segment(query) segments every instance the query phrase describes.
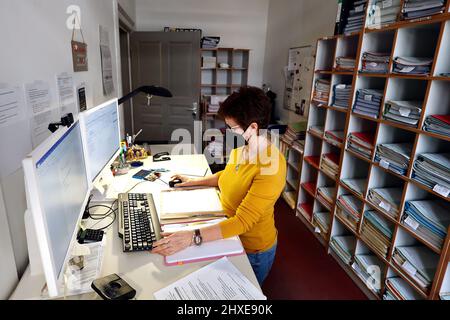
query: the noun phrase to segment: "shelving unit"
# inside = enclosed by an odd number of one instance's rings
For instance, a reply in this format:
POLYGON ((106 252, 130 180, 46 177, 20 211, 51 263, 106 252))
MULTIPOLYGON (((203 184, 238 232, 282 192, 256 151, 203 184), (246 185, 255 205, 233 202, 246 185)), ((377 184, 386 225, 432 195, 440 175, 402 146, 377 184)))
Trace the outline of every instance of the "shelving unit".
POLYGON ((286 185, 285 189, 282 194, 283 198, 292 209, 295 210, 298 198, 299 191, 300 185, 300 175, 302 171, 303 159, 303 152, 295 148, 289 147, 285 147, 284 152, 287 162, 287 170, 286 185))
POLYGON ((420 299, 437 300, 442 292, 450 292, 450 229, 442 247, 438 247, 428 241, 403 220, 406 202, 414 200, 450 200, 449 198, 430 189, 412 178, 414 163, 420 154, 429 153, 450 152, 450 137, 422 130, 426 118, 431 115, 450 115, 450 78, 440 74, 450 72, 450 10, 447 2, 445 13, 413 21, 400 21, 380 29, 366 29, 362 32, 318 39, 310 110, 297 207, 297 215, 316 236, 326 249, 338 262, 364 292, 372 299, 382 299, 386 289, 386 278, 400 277, 420 299), (431 286, 425 289, 418 284, 402 266, 398 265, 393 258, 397 248, 411 245, 423 246, 431 256, 436 257, 435 273, 431 286), (406 175, 397 174, 384 164, 374 161, 378 145, 386 143, 409 143, 412 147, 406 175), (412 100, 423 101, 418 125, 413 126, 383 118, 385 104, 391 100, 412 100), (429 57, 434 59, 431 74, 423 76, 393 73, 393 59, 399 56, 429 57), (376 118, 354 113, 352 109, 359 89, 377 89, 383 93, 380 111, 376 118), (373 255, 379 266, 379 290, 373 290, 355 270, 355 255, 373 255), (389 74, 361 73, 362 54, 367 51, 390 54, 389 74), (366 224, 370 222, 369 211, 392 232, 386 255, 367 236, 366 224), (401 195, 398 207, 398 216, 389 213, 393 208, 370 202, 369 191, 379 188, 393 188, 401 195), (374 137, 373 150, 368 158, 348 148, 349 133, 370 132, 374 137), (348 109, 332 107, 333 85, 343 83, 353 86, 348 109), (354 238, 355 247, 349 248, 352 258, 350 264, 345 263, 331 244, 332 238, 340 236, 350 236, 354 238), (319 78, 329 80, 331 84, 328 105, 314 100, 314 85, 319 78), (321 133, 316 132, 312 127, 323 127, 324 132, 331 130, 344 130, 345 143, 341 146, 332 145, 321 133), (328 212, 331 217, 330 234, 317 233, 317 224, 312 216, 319 212, 328 212), (337 177, 330 175, 321 165, 325 154, 335 153, 339 168, 337 177), (336 57, 355 57, 357 68, 352 72, 336 70, 336 57), (352 198, 357 209, 352 218, 338 203, 343 196, 352 198), (336 188, 331 205, 324 203, 323 197, 318 197, 318 188, 336 188), (362 190, 357 192, 343 182, 349 179, 356 179, 362 184, 362 190))

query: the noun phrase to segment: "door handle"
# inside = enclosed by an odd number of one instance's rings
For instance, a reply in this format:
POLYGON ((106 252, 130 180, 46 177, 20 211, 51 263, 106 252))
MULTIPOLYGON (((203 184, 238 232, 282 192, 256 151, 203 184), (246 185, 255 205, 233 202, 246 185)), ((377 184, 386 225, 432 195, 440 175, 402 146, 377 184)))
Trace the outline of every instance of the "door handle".
POLYGON ((198 112, 198 103, 194 102, 196 103, 193 103, 193 108, 189 108, 185 110, 192 112, 196 112, 194 113, 198 112))

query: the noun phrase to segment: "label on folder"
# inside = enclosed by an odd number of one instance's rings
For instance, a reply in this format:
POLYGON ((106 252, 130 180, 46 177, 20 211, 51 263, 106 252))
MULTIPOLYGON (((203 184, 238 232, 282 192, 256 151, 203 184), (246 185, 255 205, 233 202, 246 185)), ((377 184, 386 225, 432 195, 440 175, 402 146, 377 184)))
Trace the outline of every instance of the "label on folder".
POLYGON ((364 98, 365 101, 372 101, 373 97, 372 95, 365 95, 364 98))
POLYGON ((413 276, 415 276, 417 274, 417 270, 416 269, 410 262, 406 261, 405 261, 402 266, 407 272, 413 276))
POLYGON ((390 165, 390 163, 385 160, 381 159, 380 162, 380 166, 385 169, 389 169, 390 165))
POLYGON ((443 196, 444 197, 448 197, 450 194, 450 190, 446 187, 438 185, 436 185, 433 189, 433 191, 443 196))
POLYGON ((393 3, 393 0, 384 0, 382 3, 382 7, 383 9, 386 8, 392 7, 393 3))
POLYGON ((382 201, 383 202, 380 202, 379 206, 386 211, 389 212, 391 208, 391 205, 388 204, 382 201))
POLYGON ((419 223, 414 220, 410 217, 409 216, 405 219, 405 223, 411 227, 412 229, 417 230, 419 227, 420 226, 419 223))

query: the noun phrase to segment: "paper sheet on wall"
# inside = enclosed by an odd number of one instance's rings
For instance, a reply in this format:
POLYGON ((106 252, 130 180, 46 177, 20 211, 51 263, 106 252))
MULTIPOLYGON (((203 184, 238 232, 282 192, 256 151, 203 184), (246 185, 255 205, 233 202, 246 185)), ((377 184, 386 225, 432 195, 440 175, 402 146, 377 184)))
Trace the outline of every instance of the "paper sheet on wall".
POLYGON ((60 113, 62 115, 72 113, 75 119, 77 118, 78 110, 76 103, 76 99, 74 91, 74 83, 73 76, 67 73, 62 73, 56 76, 56 78, 59 97, 60 113))
POLYGON ((12 174, 21 168, 21 162, 30 151, 32 147, 29 135, 29 131, 28 120, 26 116, 26 105, 24 100, 23 89, 18 86, 13 86, 6 84, 0 84, 0 119, 4 119, 0 123, 0 136, 4 138, 0 140, 0 149, 5 151, 0 159, 0 179, 3 179, 12 174), (16 134, 18 131, 20 127, 20 134, 16 134), (14 148, 10 147, 14 144, 14 148))
POLYGON ((204 300, 266 300, 267 298, 230 262, 228 258, 223 258, 201 269, 165 288, 153 294, 157 300, 195 300, 197 301, 204 300))
POLYGON ((102 70, 103 90, 105 96, 111 95, 115 90, 114 85, 113 74, 112 59, 110 47, 109 42, 109 32, 101 26, 99 27, 100 39, 100 46, 101 56, 102 70))
POLYGON ((25 86, 27 103, 30 111, 30 123, 31 137, 33 148, 37 147, 41 143, 51 134, 48 129, 48 125, 55 120, 56 113, 52 110, 50 88, 48 83, 43 81, 35 81, 35 82, 26 84, 25 86))

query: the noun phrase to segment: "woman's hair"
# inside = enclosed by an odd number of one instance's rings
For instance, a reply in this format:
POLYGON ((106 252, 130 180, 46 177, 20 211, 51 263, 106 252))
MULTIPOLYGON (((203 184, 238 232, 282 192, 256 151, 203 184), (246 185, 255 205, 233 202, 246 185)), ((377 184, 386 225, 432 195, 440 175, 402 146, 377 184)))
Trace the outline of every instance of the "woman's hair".
POLYGON ((247 87, 241 87, 238 92, 233 93, 228 99, 221 104, 219 112, 219 116, 223 118, 231 118, 235 121, 245 130, 253 123, 257 123, 260 129, 266 129, 268 128, 271 116, 271 112, 272 106, 270 100, 266 95, 263 90, 255 87, 245 86, 247 87))

